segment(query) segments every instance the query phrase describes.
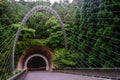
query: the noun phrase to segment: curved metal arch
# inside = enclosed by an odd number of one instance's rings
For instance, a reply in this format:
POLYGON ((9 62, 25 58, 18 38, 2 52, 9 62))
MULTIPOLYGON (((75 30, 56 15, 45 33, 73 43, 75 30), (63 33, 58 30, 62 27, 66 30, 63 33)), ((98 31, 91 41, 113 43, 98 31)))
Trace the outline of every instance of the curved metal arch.
POLYGON ((40 57, 44 59, 46 63, 46 70, 49 70, 49 63, 46 57, 42 55, 38 54, 34 54, 30 56, 29 56, 25 62, 24 65, 24 69, 28 68, 27 67, 28 61, 34 57, 40 57))
POLYGON ((65 48, 68 49, 67 38, 66 32, 64 28, 64 25, 60 17, 57 13, 56 11, 51 8, 47 6, 38 6, 34 7, 31 11, 29 11, 23 19, 20 25, 20 27, 19 27, 17 32, 15 38, 13 45, 12 56, 12 67, 14 71, 14 57, 16 45, 17 42, 21 31, 23 27, 23 26, 32 15, 34 12, 40 11, 44 10, 54 15, 58 22, 59 22, 61 29, 63 33, 65 45, 65 48))

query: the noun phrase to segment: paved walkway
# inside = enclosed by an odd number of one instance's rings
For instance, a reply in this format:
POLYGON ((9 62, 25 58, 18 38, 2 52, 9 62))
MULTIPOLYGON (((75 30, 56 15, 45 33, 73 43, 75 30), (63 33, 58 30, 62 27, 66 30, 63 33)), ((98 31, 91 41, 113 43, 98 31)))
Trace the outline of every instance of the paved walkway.
POLYGON ((105 80, 105 79, 93 77, 84 76, 80 75, 76 75, 63 73, 52 72, 40 71, 29 71, 26 76, 25 79, 26 80, 105 80))

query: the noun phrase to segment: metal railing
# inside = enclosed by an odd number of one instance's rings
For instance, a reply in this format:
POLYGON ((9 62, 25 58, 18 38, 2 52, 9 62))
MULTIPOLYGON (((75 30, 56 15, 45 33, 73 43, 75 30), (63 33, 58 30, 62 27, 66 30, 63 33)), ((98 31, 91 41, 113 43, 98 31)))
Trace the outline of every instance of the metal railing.
POLYGON ((23 71, 19 73, 8 79, 9 80, 19 80, 17 79, 21 80, 24 80, 25 76, 27 72, 27 70, 23 70, 23 71))

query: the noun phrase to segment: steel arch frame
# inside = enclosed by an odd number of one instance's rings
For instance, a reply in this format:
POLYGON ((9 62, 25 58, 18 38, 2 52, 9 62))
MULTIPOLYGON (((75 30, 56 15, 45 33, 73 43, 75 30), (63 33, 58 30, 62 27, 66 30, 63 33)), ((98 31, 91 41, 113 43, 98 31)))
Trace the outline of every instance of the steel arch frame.
POLYGON ((65 48, 68 49, 67 37, 66 32, 64 28, 64 25, 60 17, 57 13, 56 11, 51 8, 47 6, 37 6, 35 7, 30 11, 26 14, 21 23, 16 34, 13 45, 12 54, 12 67, 14 71, 14 57, 15 53, 16 45, 17 42, 21 31, 24 25, 27 21, 32 15, 34 13, 38 11, 43 11, 44 10, 52 14, 53 14, 53 15, 57 20, 60 25, 61 29, 63 33, 65 45, 65 48))

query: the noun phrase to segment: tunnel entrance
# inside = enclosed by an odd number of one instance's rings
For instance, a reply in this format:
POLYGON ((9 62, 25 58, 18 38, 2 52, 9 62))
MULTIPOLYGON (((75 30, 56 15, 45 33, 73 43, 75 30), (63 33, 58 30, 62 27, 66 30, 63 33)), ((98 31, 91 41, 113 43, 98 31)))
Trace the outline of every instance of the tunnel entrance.
POLYGON ((46 63, 44 59, 40 57, 37 56, 32 58, 28 61, 27 66, 27 67, 30 71, 30 69, 33 70, 46 70, 46 63))
POLYGON ((19 59, 17 66, 17 68, 15 69, 20 70, 25 70, 29 68, 40 69, 41 70, 45 70, 52 71, 53 69, 53 63, 52 62, 53 54, 51 49, 46 47, 34 46, 35 47, 31 47, 25 50, 23 54, 19 59))
POLYGON ((25 64, 24 69, 31 70, 49 70, 49 64, 48 59, 44 56, 40 54, 32 54, 34 55, 30 55, 26 60, 24 66, 25 64))

